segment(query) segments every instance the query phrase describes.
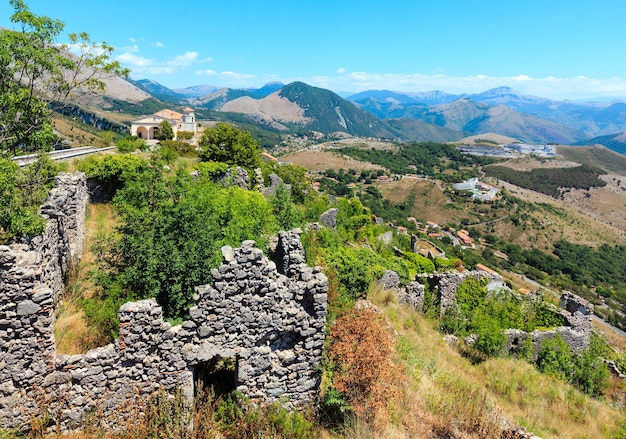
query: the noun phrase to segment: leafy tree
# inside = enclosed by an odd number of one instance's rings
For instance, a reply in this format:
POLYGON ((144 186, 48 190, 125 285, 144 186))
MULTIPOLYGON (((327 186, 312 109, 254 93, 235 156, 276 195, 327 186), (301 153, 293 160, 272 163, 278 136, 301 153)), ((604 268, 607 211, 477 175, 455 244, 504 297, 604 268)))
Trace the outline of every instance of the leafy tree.
POLYGON ((261 161, 260 156, 261 150, 259 142, 249 132, 241 130, 231 125, 223 123, 219 123, 215 127, 205 130, 199 141, 199 145, 204 149, 198 154, 202 161, 210 161, 223 162, 235 166, 241 166, 248 169, 253 169, 260 166, 261 161))
POLYGON ((172 126, 168 121, 164 120, 159 123, 158 128, 158 132, 156 136, 157 139, 162 141, 167 140, 171 140, 174 138, 174 134, 172 126))
POLYGON ((5 153, 15 154, 20 147, 26 150, 49 149, 55 138, 50 119, 52 111, 63 107, 69 98, 77 95, 103 91, 104 84, 102 75, 111 74, 128 75, 128 70, 121 68, 118 62, 111 62, 110 58, 113 48, 104 43, 92 44, 87 33, 69 34, 69 44, 58 44, 57 39, 64 29, 64 22, 32 13, 23 0, 9 0, 15 11, 10 20, 21 29, 17 30, 4 29, 0 31, 0 149, 5 153), (73 56, 69 52, 70 48, 79 50, 73 56))
POLYGON ((289 230, 299 225, 302 221, 302 216, 292 201, 291 195, 283 183, 277 189, 275 194, 269 198, 270 203, 272 206, 274 214, 278 221, 281 230, 289 230))
POLYGON ((39 207, 46 197, 49 190, 53 185, 55 176, 61 168, 42 153, 36 162, 24 168, 19 168, 13 161, 0 157, 0 238, 5 239, 15 236, 35 236, 41 233, 45 225, 45 219, 38 214, 39 207))
POLYGON ((103 281, 123 290, 127 296, 138 298, 156 298, 168 318, 183 318, 192 302, 195 286, 211 281, 210 271, 221 263, 220 248, 224 245, 239 246, 243 240, 254 239, 262 248, 266 237, 277 230, 277 224, 272 213, 272 206, 261 194, 233 187, 225 188, 211 182, 206 177, 195 180, 184 170, 177 171, 175 175, 165 173, 161 166, 147 166, 144 171, 125 181, 125 185, 117 192, 114 201, 120 222, 117 231, 120 237, 103 254, 107 257, 103 264, 112 277, 103 281))

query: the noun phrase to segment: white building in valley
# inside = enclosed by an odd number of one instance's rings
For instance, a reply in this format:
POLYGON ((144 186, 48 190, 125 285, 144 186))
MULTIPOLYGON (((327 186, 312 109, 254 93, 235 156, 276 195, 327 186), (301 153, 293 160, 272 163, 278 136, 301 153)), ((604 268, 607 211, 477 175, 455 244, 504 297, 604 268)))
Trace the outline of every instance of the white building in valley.
POLYGON ((192 132, 195 137, 197 130, 195 114, 193 109, 186 107, 182 113, 167 109, 162 110, 149 116, 145 116, 131 122, 131 135, 147 140, 156 139, 158 135, 159 124, 165 120, 171 124, 175 137, 179 131, 192 132))

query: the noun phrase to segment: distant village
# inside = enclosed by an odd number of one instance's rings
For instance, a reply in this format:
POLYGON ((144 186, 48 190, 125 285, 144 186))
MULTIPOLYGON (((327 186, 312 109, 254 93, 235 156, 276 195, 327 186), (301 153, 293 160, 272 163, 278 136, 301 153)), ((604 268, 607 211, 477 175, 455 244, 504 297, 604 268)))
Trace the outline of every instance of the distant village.
POLYGON ((485 145, 459 145, 457 148, 460 152, 468 154, 505 158, 513 158, 518 157, 521 155, 533 155, 546 158, 554 157, 558 156, 554 145, 515 143, 509 143, 511 144, 495 145, 491 146, 485 145))

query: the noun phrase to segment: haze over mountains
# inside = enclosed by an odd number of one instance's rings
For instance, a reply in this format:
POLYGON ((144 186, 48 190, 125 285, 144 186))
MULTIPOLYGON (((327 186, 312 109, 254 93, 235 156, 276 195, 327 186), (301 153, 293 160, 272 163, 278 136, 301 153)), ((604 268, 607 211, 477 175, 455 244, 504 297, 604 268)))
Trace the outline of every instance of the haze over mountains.
POLYGON ((240 114, 252 123, 277 132, 287 132, 309 130, 330 134, 340 132, 358 136, 380 137, 401 140, 454 141, 470 135, 494 133, 512 137, 526 143, 550 143, 572 145, 602 144, 621 153, 626 152, 626 102, 579 103, 519 94, 509 87, 500 87, 477 94, 454 95, 441 91, 417 92, 403 92, 384 90, 370 90, 342 97, 337 93, 298 82, 289 84, 271 83, 257 89, 228 89, 205 85, 173 90, 149 80, 132 81, 136 86, 157 99, 177 105, 190 105, 199 110, 208 110, 231 114, 240 114))

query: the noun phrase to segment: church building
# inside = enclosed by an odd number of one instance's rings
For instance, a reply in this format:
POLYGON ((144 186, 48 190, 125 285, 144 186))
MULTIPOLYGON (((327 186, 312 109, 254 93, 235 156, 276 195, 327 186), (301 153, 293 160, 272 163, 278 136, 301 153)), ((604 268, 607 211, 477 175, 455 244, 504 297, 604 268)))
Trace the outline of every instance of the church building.
POLYGON ((197 132, 196 125, 195 114, 193 109, 188 107, 184 109, 182 114, 173 110, 165 109, 151 115, 140 118, 131 122, 131 135, 147 140, 155 139, 158 135, 159 125, 164 120, 171 124, 175 138, 179 131, 192 132, 195 136, 197 132))

